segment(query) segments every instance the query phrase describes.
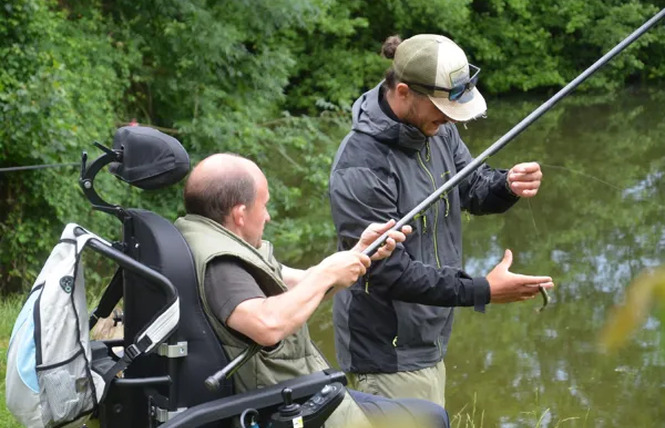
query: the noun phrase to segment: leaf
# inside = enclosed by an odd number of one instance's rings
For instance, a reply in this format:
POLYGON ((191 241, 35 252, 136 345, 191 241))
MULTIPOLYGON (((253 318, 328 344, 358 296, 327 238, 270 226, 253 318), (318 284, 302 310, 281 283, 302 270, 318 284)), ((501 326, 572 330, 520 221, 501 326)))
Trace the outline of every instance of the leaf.
POLYGON ((627 291, 625 302, 612 310, 600 336, 600 345, 604 348, 611 351, 615 350, 624 344, 635 330, 644 322, 657 301, 665 303, 665 266, 653 271, 642 273, 631 283, 627 291))

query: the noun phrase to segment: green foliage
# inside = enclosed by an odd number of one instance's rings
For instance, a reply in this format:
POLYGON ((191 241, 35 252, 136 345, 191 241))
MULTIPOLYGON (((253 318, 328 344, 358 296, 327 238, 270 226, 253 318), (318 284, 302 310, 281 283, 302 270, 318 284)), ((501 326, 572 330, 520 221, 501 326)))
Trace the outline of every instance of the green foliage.
MULTIPOLYGON (((446 35, 462 46, 471 61, 483 69, 480 82, 481 91, 491 94, 545 90, 561 87, 574 78, 663 7, 648 1, 560 0, 553 2, 533 2, 522 0, 489 0, 419 1, 387 0, 376 2, 355 0, 338 3, 305 32, 298 32, 306 56, 302 56, 287 91, 294 96, 286 100, 289 108, 312 112, 322 100, 343 106, 349 105, 359 93, 377 83, 390 63, 378 56, 383 40, 393 34, 409 37, 419 33, 434 33, 446 35), (355 26, 355 31, 349 34, 348 27, 326 25, 329 20, 339 21, 348 17, 363 17, 349 21, 355 26)), ((665 68, 662 61, 665 50, 665 27, 656 25, 583 87, 587 90, 612 90, 630 82, 662 79, 665 68)))
MULTIPOLYGON (((71 162, 80 157, 80 153, 95 139, 105 140, 113 127, 122 95, 127 88, 125 62, 131 61, 133 52, 125 52, 114 47, 97 9, 89 9, 86 15, 72 14, 58 8, 55 2, 21 0, 6 4, 0 19, 0 101, 0 122, 4 123, 0 131, 0 166, 71 162)), ((44 254, 56 241, 63 224, 69 221, 89 223, 88 209, 76 188, 76 169, 54 169, 3 175, 0 191, 0 244, 3 250, 0 256, 0 281, 10 290, 26 289, 28 284, 20 284, 21 277, 33 278, 41 264, 44 254)))
MULTIPOLYGON (((659 10, 647 2, 630 1, 564 0, 553 2, 528 2, 517 0, 488 0, 474 2, 473 7, 477 13, 472 24, 473 30, 459 34, 455 39, 463 46, 470 50, 472 58, 486 71, 482 87, 492 94, 515 90, 523 91, 561 86, 574 78, 659 10)), ((647 57, 645 47, 655 44, 659 52, 663 50, 662 38, 663 28, 654 29, 635 42, 633 46, 608 65, 606 70, 600 73, 589 82, 587 87, 597 89, 613 89, 621 86, 627 81, 643 75, 645 69, 649 70, 648 74, 662 75, 662 63, 647 57)))
POLYGON ((662 303, 665 302, 665 268, 660 268, 643 272, 631 282, 626 294, 625 302, 621 305, 615 307, 608 319, 600 336, 600 343, 606 350, 615 351, 620 347, 624 346, 637 328, 643 325, 657 303, 659 307, 657 311, 661 320, 665 320, 662 303))

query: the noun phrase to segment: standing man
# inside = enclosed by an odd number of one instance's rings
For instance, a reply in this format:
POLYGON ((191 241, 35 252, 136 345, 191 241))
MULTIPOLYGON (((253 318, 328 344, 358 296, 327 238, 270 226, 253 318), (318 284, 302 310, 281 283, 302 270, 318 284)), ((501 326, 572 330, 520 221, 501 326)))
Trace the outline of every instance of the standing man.
MULTIPOLYGON (((349 250, 336 253, 306 271, 284 267, 274 259, 270 243, 262 240, 264 225, 271 219, 266 207, 269 197, 267 180, 257 165, 245 158, 228 154, 218 154, 206 158, 193 169, 185 185, 185 204, 187 215, 174 223, 190 246, 196 267, 199 290, 205 312, 229 357, 233 359, 250 345, 256 343, 264 347, 237 370, 233 377, 236 392, 244 392, 329 368, 329 364, 311 341, 306 323, 325 296, 347 287, 365 273, 371 260, 361 252, 384 232, 394 225, 394 219, 381 225, 373 224, 363 232, 357 245, 349 250)), ((423 400, 392 400, 348 390, 343 401, 326 422, 326 427, 339 428, 350 426, 365 427, 373 418, 390 417, 405 418, 410 423, 433 428, 448 428, 448 415, 442 407, 423 400)), ((407 225, 402 232, 393 231, 386 243, 371 259, 386 258, 411 230, 407 225)))
MULTIPOLYGON (((445 406, 445 366, 443 362, 452 328, 454 306, 472 306, 482 313, 487 303, 505 303, 534 298, 538 293, 538 286, 553 287, 552 279, 547 276, 528 276, 511 273, 512 253, 507 249, 502 260, 486 277, 473 277, 462 270, 461 210, 475 214, 502 213, 523 197, 535 197, 540 185, 542 174, 538 163, 519 163, 508 171, 481 167, 456 188, 451 190, 414 219, 414 232, 403 245, 399 244, 390 258, 375 264, 354 285, 335 296, 333 312, 338 363, 359 390, 392 398, 405 397, 423 398, 445 406)), ((476 85, 480 69, 468 63, 465 53, 450 39, 437 35, 417 35, 402 42, 396 35, 385 41, 382 54, 394 60, 383 81, 354 102, 352 130, 341 144, 332 167, 329 190, 333 219, 337 230, 339 249, 350 249, 364 228, 372 222, 401 218, 473 159, 454 125, 485 114, 486 104, 476 85)))

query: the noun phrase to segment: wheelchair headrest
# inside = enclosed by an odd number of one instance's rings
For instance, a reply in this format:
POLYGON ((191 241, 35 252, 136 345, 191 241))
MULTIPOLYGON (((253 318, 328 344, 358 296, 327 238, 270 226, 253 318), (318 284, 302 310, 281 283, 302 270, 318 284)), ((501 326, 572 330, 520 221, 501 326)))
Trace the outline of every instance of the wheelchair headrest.
POLYGON ((109 163, 109 171, 120 179, 136 187, 143 189, 160 189, 176 183, 182 179, 188 173, 190 166, 189 156, 178 140, 152 128, 141 126, 128 126, 117 129, 113 142, 113 150, 122 152, 122 161, 109 163))

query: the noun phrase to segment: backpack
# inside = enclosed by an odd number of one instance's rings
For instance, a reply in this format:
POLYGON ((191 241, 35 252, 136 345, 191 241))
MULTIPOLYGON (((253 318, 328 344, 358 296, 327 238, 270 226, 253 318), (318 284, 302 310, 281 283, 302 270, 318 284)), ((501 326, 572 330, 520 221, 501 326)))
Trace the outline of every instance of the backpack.
MULTIPOLYGON (((6 403, 9 410, 24 426, 38 428, 81 427, 91 414, 96 411, 114 377, 128 366, 136 356, 153 349, 167 337, 176 328, 179 318, 179 303, 178 298, 147 327, 139 333, 136 342, 125 348, 123 356, 115 359, 108 357, 92 362, 93 353, 89 336, 89 322, 82 265, 80 258, 82 252, 92 239, 114 251, 109 243, 75 224, 68 224, 36 280, 21 310, 13 328, 9 344, 6 372, 6 403)), ((104 346, 100 341, 94 344, 104 346)))

